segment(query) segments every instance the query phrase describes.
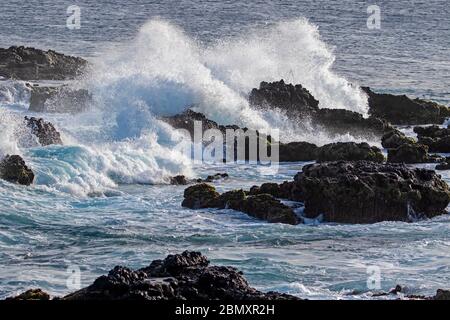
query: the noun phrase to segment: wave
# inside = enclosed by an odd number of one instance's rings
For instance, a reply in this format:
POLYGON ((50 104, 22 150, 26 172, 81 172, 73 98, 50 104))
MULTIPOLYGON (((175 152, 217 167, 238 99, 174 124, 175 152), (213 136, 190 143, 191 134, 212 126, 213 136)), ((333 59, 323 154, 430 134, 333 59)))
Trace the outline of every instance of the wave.
MULTIPOLYGON (((154 19, 143 25, 134 39, 113 50, 105 49, 88 74, 73 85, 88 89, 94 99, 88 111, 74 116, 46 114, 45 118, 53 123, 62 133, 65 146, 26 149, 17 137, 17 126, 11 126, 12 111, 1 110, 0 123, 5 132, 0 143, 0 153, 21 153, 37 173, 37 184, 78 195, 109 189, 121 183, 166 183, 170 175, 181 174, 192 175, 191 160, 177 150, 183 137, 158 118, 179 113, 191 106, 221 124, 234 124, 264 131, 278 127, 283 141, 306 140, 320 144, 333 140, 342 141, 355 140, 351 136, 331 137, 300 128, 280 112, 265 113, 251 109, 247 99, 248 92, 262 81, 275 81, 283 78, 288 82, 304 84, 320 102, 320 107, 343 108, 367 114, 367 96, 332 71, 334 56, 332 51, 320 38, 317 28, 304 19, 283 22, 247 33, 237 38, 219 39, 212 44, 201 43, 169 21, 154 19)), ((25 108, 19 108, 29 93, 23 82, 16 82, 3 96, 0 103, 16 113, 24 113, 25 108)))

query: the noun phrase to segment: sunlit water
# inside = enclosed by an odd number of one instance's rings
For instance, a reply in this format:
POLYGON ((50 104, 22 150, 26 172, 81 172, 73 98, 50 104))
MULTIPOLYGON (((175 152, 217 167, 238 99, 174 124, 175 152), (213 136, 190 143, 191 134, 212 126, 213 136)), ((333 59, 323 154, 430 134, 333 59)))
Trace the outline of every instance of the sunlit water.
MULTIPOLYGON (((209 117, 223 124, 237 123, 261 129, 282 128, 281 137, 284 141, 305 140, 320 144, 332 141, 359 141, 349 135, 333 137, 321 132, 301 131, 282 114, 257 112, 248 106, 245 95, 262 80, 285 80, 304 84, 320 101, 322 107, 344 108, 365 113, 367 109, 365 97, 352 83, 373 86, 379 90, 423 96, 448 104, 450 100, 449 10, 446 1, 378 1, 383 13, 382 30, 367 30, 367 2, 345 1, 331 5, 328 1, 216 2, 169 1, 160 4, 131 1, 113 3, 77 1, 82 8, 82 28, 76 32, 65 29, 66 9, 70 1, 6 1, 2 2, 0 45, 27 44, 85 56, 95 63, 93 72, 76 84, 89 89, 97 97, 88 112, 75 116, 45 114, 62 133, 65 146, 37 147, 29 138, 14 131, 21 116, 28 114, 28 91, 22 82, 0 81, 0 154, 17 153, 23 156, 36 173, 36 183, 30 187, 20 187, 0 180, 0 298, 30 287, 40 287, 58 296, 74 290, 65 284, 73 268, 80 268, 83 287, 118 264, 141 268, 156 258, 188 249, 203 251, 214 263, 236 266, 244 272, 251 285, 263 290, 276 290, 310 298, 359 298, 369 295, 367 267, 380 267, 382 289, 387 290, 397 284, 406 285, 411 294, 433 294, 437 288, 448 287, 450 275, 450 218, 446 216, 414 223, 383 223, 371 225, 339 225, 327 224, 291 226, 265 223, 231 210, 189 210, 181 207, 184 187, 166 185, 170 176, 181 173, 193 177, 203 177, 218 172, 227 172, 231 178, 215 183, 219 191, 250 187, 265 182, 291 180, 304 164, 282 164, 276 176, 261 176, 256 168, 249 166, 230 166, 194 165, 174 149, 181 136, 156 118, 180 112, 193 103, 209 117)), ((442 172, 447 181, 450 175, 442 172)))

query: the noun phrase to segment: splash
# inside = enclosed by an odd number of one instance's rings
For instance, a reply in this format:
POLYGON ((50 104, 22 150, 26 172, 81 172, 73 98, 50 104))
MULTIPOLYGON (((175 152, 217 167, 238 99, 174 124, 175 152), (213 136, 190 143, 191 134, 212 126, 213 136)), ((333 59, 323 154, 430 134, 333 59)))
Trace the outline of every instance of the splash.
MULTIPOLYGON (((124 183, 167 183, 170 176, 178 174, 192 175, 191 161, 176 148, 182 140, 182 136, 158 118, 164 116, 177 114, 192 106, 198 111, 221 124, 234 124, 264 131, 278 127, 283 141, 306 140, 319 144, 334 141, 356 140, 350 136, 331 137, 311 131, 306 124, 300 127, 285 115, 276 111, 264 113, 250 108, 247 98, 248 92, 262 81, 276 81, 282 78, 289 82, 304 84, 320 102, 320 107, 345 108, 363 113, 367 111, 367 99, 359 89, 353 87, 345 80, 332 72, 334 54, 320 38, 317 28, 303 19, 279 23, 260 30, 251 31, 238 38, 218 40, 212 44, 201 43, 170 22, 154 19, 142 26, 136 37, 119 48, 106 48, 85 77, 72 85, 78 88, 86 88, 93 96, 93 101, 88 111, 74 116, 44 114, 46 120, 51 121, 62 133, 65 146, 25 148, 16 137, 17 126, 10 126, 12 113, 0 113, 0 120, 5 128, 0 147, 1 152, 23 153, 36 172, 38 185, 77 195, 87 195, 108 190, 124 183)), ((24 85, 15 83, 3 96, 2 105, 8 105, 14 112, 25 113, 17 108, 28 93, 24 85)))

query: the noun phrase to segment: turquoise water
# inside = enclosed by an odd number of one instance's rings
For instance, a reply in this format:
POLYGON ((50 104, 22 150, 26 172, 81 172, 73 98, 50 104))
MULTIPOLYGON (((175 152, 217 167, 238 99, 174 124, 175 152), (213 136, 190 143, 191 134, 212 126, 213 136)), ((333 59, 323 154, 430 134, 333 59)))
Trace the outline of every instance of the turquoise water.
MULTIPOLYGON (((27 1, 6 1, 0 14, 0 47, 23 43, 85 56, 93 62, 93 70, 85 78, 70 84, 90 89, 95 98, 88 111, 80 115, 41 114, 61 131, 65 146, 38 147, 32 138, 13 129, 20 127, 18 119, 27 113, 29 93, 23 82, 0 81, 0 154, 20 153, 36 173, 36 183, 30 187, 20 187, 0 180, 0 297, 5 297, 31 287, 40 287, 58 296, 74 290, 65 284, 73 268, 80 268, 82 287, 117 264, 140 268, 167 254, 187 250, 200 250, 215 263, 235 266, 242 270, 252 285, 263 290, 276 290, 310 298, 352 299, 369 296, 367 267, 379 267, 383 291, 402 283, 412 294, 432 294, 437 288, 448 287, 450 276, 450 218, 446 216, 414 223, 382 223, 371 225, 314 224, 293 226, 264 223, 230 210, 189 210, 181 207, 184 187, 167 185, 170 176, 177 174, 199 177, 226 171, 231 178, 215 183, 220 191, 253 186, 265 182, 290 180, 302 167, 303 163, 283 164, 275 175, 263 176, 252 166, 194 164, 176 149, 180 141, 179 134, 157 119, 162 115, 177 114, 193 103, 210 118, 224 124, 236 123, 262 129, 280 128, 283 141, 305 140, 320 144, 335 141, 360 141, 349 135, 330 137, 327 133, 303 130, 281 113, 261 113, 251 109, 246 101, 246 94, 261 81, 285 79, 305 85, 320 101, 322 107, 344 108, 361 112, 367 112, 366 98, 352 83, 374 86, 378 90, 407 93, 449 103, 449 13, 446 1, 396 1, 379 1, 383 14, 382 30, 367 30, 367 2, 345 1, 331 5, 329 1, 232 2, 197 2, 171 1, 162 3, 129 1, 127 7, 119 2, 78 2, 82 8, 82 28, 77 32, 64 29, 68 1, 27 1)), ((381 141, 368 141, 378 146, 381 141)))

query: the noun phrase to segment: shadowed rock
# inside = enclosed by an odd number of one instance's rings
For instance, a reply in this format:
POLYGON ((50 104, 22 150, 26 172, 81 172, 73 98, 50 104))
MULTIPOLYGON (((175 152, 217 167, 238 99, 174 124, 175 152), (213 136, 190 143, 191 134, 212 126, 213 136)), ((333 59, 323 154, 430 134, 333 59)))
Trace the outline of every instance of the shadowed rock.
POLYGON ((29 110, 35 112, 67 113, 78 113, 87 109, 89 104, 92 100, 91 94, 86 89, 72 89, 67 86, 49 87, 34 86, 28 85, 31 89, 30 102, 29 110))
POLYGON ((209 266, 209 261, 201 253, 185 251, 181 254, 169 255, 165 260, 155 260, 147 267, 137 270, 118 266, 111 270, 108 275, 97 278, 92 285, 61 298, 65 300, 260 300, 297 300, 294 296, 273 292, 264 293, 251 287, 240 272, 235 267, 209 266))
POLYGON ((384 134, 382 138, 382 144, 383 148, 390 149, 397 148, 404 144, 413 144, 415 143, 414 139, 408 137, 403 133, 396 129, 394 129, 384 134))
POLYGON ((25 117, 26 125, 31 129, 31 133, 37 137, 41 145, 44 146, 56 144, 58 145, 63 144, 61 139, 60 134, 50 122, 46 122, 41 118, 38 119, 34 117, 25 117))
POLYGON ((6 300, 50 300, 50 295, 40 289, 31 289, 24 292, 17 296, 9 298, 4 299, 6 300))
POLYGON ((428 147, 422 144, 412 143, 414 144, 403 144, 398 147, 394 149, 388 149, 388 157, 387 161, 393 163, 405 163, 409 164, 418 163, 425 163, 436 162, 437 158, 428 156, 428 147))
POLYGON ((271 110, 275 108, 285 111, 291 119, 296 119, 300 125, 306 120, 311 122, 314 127, 318 130, 325 130, 329 133, 334 134, 346 134, 348 133, 359 136, 380 136, 391 127, 388 123, 380 119, 374 117, 368 118, 364 118, 361 114, 347 110, 341 109, 336 109, 318 108, 319 102, 312 96, 308 90, 299 85, 286 84, 282 79, 281 81, 269 83, 265 82, 261 83, 258 89, 253 89, 249 96, 249 102, 253 107, 271 110))
POLYGON ((273 108, 277 108, 305 116, 309 115, 313 112, 318 110, 319 101, 316 100, 307 89, 303 88, 300 84, 297 85, 287 84, 282 79, 281 81, 269 83, 265 82, 260 83, 259 89, 253 89, 249 96, 250 105, 254 107, 273 108))
POLYGON ((312 161, 317 158, 318 147, 314 144, 306 142, 292 142, 287 144, 279 143, 279 160, 282 162, 312 161))
POLYGON ((23 159, 18 155, 8 155, 0 161, 0 178, 13 183, 17 183, 23 185, 29 185, 33 183, 34 179, 34 174, 32 170, 28 168, 23 159))
POLYGON ((63 55, 52 50, 45 51, 33 48, 13 46, 7 49, 0 48, 0 76, 7 78, 22 80, 58 80, 73 79, 81 74, 85 69, 87 65, 87 61, 81 58, 63 55))
POLYGON ((411 99, 404 95, 380 94, 373 92, 369 87, 362 87, 369 97, 368 101, 369 105, 369 113, 373 116, 386 120, 394 124, 442 124, 446 118, 450 116, 450 109, 447 107, 433 102, 420 99, 411 99))
POLYGON ((292 208, 285 205, 273 196, 269 194, 256 193, 249 195, 242 190, 233 190, 222 194, 218 194, 214 187, 210 185, 202 183, 197 185, 192 186, 186 189, 184 193, 185 198, 182 203, 182 207, 187 207, 192 209, 207 208, 214 208, 223 209, 227 208, 243 212, 253 217, 273 223, 297 224, 300 222, 292 208))
POLYGON ((450 200, 450 191, 447 185, 434 171, 422 169, 412 169, 400 164, 380 164, 366 161, 350 162, 339 161, 304 166, 302 172, 298 173, 294 179, 297 184, 305 203, 305 216, 312 219, 322 214, 324 221, 346 223, 374 223, 384 221, 410 221, 415 218, 425 217, 429 218, 446 213, 446 208, 450 200))
POLYGON ((385 159, 379 148, 370 146, 369 144, 365 143, 343 142, 345 143, 340 142, 338 143, 333 143, 325 145, 319 148, 317 154, 317 158, 316 158, 318 162, 333 161, 342 160, 353 161, 364 160, 378 162, 383 162, 385 159))

